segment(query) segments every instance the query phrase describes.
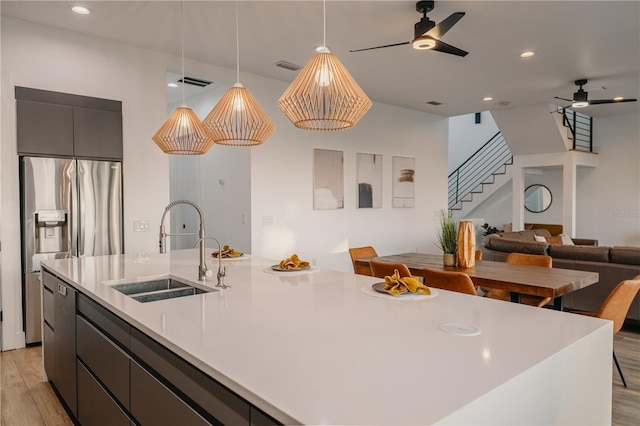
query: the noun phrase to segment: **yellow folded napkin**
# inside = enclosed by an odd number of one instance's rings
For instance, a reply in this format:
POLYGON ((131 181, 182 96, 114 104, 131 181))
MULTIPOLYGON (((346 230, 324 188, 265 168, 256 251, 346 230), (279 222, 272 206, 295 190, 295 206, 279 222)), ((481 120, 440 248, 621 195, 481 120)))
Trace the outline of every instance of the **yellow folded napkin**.
POLYGON ((413 293, 418 292, 429 296, 431 293, 430 289, 419 281, 416 277, 406 277, 400 278, 398 270, 395 270, 393 276, 385 276, 385 285, 384 290, 388 293, 394 296, 406 293, 413 293))
POLYGON ((292 254, 292 256, 283 260, 279 261, 279 268, 283 270, 299 270, 308 268, 310 266, 309 262, 300 260, 297 254, 292 254))
POLYGON ((212 253, 213 257, 220 257, 224 258, 237 257, 241 256, 244 254, 242 252, 236 251, 228 246, 229 245, 224 245, 221 251, 216 250, 212 253))

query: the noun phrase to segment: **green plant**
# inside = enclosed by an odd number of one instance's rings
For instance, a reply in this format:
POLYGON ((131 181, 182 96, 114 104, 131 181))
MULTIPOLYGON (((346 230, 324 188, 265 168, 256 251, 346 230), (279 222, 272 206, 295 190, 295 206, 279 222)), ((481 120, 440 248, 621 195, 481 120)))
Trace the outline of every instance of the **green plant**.
POLYGON ((486 235, 494 234, 498 232, 498 229, 495 227, 490 226, 488 223, 486 223, 480 227, 484 229, 483 236, 488 236, 486 235))
POLYGON ((444 210, 441 210, 439 221, 439 227, 436 232, 438 245, 445 254, 455 254, 457 247, 457 234, 458 224, 452 213, 444 210))

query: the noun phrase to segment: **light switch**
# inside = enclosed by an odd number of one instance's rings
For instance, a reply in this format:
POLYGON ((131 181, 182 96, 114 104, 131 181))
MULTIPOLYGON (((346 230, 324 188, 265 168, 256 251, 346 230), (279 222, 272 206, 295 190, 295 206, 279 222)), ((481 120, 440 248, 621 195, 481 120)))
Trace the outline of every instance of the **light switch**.
POLYGON ((263 225, 269 225, 273 223, 273 217, 271 216, 263 216, 263 225))

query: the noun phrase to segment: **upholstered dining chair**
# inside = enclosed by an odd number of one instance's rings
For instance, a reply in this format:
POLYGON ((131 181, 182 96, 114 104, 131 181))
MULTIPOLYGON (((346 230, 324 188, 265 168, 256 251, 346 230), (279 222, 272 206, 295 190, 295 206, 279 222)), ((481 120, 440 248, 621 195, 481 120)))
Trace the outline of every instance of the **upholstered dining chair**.
POLYGON ((426 286, 463 293, 465 294, 476 295, 476 289, 470 277, 466 274, 462 272, 444 271, 428 268, 423 268, 422 271, 426 286))
MULTIPOLYGON (((550 268, 552 267, 552 257, 545 255, 537 255, 512 252, 506 256, 505 263, 514 264, 545 267, 550 268)), ((520 299, 520 303, 532 306, 542 307, 551 302, 551 298, 527 295, 522 295, 520 299)), ((499 289, 491 289, 485 296, 485 297, 507 301, 510 301, 510 293, 507 291, 499 289)))
POLYGON ((372 276, 371 268, 367 266, 363 266, 356 264, 356 259, 365 259, 369 258, 378 257, 376 250, 371 246, 363 246, 365 247, 350 248, 349 251, 355 275, 356 274, 364 275, 368 276, 372 276))
MULTIPOLYGON (((598 312, 577 312, 578 314, 590 316, 613 321, 613 335, 615 336, 621 329, 632 302, 637 294, 640 290, 640 274, 632 279, 622 281, 612 290, 603 303, 598 312)), ((626 381, 617 358, 614 349, 613 354, 613 358, 625 388, 627 387, 626 381)))
POLYGON ((383 262, 372 260, 370 262, 372 273, 374 277, 383 278, 386 276, 392 276, 397 269, 400 276, 400 278, 407 277, 411 277, 411 273, 406 265, 401 263, 395 263, 383 262))

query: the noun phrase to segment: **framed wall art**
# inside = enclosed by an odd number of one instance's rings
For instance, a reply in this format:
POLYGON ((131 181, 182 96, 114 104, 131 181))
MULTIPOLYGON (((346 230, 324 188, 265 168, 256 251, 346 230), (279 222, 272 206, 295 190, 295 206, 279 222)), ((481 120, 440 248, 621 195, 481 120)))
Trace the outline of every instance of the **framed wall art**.
POLYGON ((408 157, 392 156, 392 207, 397 208, 413 208, 415 205, 415 187, 414 183, 415 169, 415 159, 408 157))
POLYGON ((356 160, 356 171, 357 189, 356 208, 382 208, 382 155, 377 154, 357 153, 356 160))
POLYGON ((313 192, 313 206, 314 210, 342 209, 344 206, 344 183, 343 160, 343 152, 341 151, 318 149, 314 149, 314 169, 313 192))

